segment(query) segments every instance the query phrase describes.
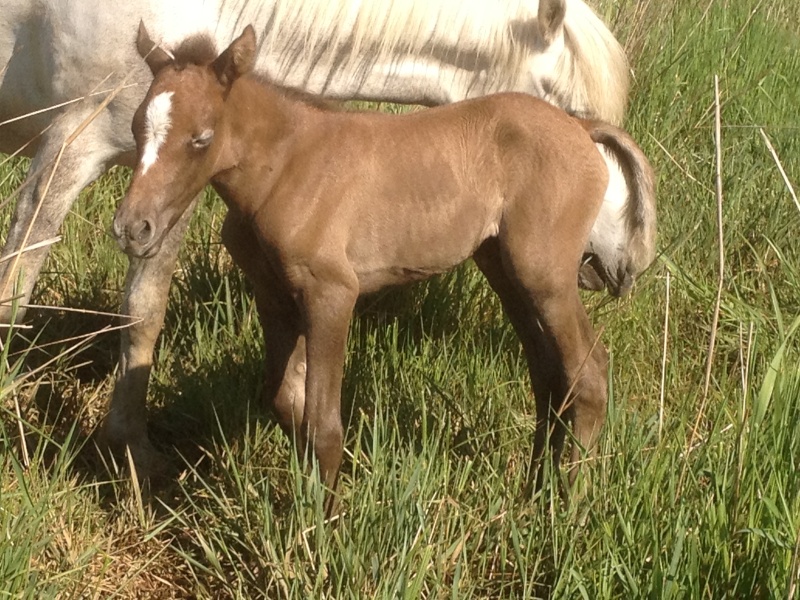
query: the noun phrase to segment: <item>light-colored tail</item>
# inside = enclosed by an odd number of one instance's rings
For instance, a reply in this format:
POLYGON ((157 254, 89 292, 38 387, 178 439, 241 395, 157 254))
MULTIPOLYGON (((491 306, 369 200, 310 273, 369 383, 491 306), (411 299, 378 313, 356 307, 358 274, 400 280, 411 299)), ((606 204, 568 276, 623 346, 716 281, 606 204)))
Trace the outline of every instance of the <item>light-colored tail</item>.
POLYGON ((613 296, 622 296, 628 293, 636 277, 653 261, 655 253, 656 218, 655 195, 655 178, 649 162, 634 140, 624 131, 612 125, 597 121, 581 120, 583 126, 597 146, 607 165, 609 172, 609 183, 601 210, 594 224, 584 255, 584 262, 580 271, 579 284, 586 289, 599 290, 607 287, 613 296))

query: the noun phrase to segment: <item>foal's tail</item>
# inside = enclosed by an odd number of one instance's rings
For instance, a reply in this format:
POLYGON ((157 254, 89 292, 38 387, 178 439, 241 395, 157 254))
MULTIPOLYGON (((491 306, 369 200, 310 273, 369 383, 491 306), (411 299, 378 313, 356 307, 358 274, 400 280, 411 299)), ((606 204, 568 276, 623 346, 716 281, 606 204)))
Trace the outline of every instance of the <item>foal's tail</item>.
POLYGON ((650 163, 634 140, 624 131, 612 125, 597 121, 581 120, 581 124, 596 144, 606 163, 609 171, 609 183, 601 209, 591 232, 579 278, 580 285, 586 289, 599 290, 607 287, 612 295, 620 297, 628 293, 636 277, 653 261, 655 254, 656 213, 655 206, 655 179, 650 163))

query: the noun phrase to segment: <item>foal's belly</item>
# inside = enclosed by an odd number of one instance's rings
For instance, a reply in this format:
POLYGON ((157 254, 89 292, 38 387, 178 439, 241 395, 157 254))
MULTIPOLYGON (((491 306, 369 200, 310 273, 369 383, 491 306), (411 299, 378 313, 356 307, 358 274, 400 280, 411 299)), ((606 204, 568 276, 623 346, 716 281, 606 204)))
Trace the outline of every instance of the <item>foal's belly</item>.
POLYGON ((467 260, 484 240, 498 234, 501 199, 463 194, 438 196, 430 200, 408 200, 388 198, 361 215, 349 238, 347 256, 358 278, 362 293, 369 293, 385 287, 424 279, 449 270, 467 260))

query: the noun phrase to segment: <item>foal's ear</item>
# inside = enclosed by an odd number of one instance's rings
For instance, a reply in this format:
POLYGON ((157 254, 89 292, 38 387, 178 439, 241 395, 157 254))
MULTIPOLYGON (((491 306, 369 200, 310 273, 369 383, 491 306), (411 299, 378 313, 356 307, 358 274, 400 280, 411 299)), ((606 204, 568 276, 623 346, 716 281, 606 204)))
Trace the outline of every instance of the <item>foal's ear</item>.
POLYGON ((137 49, 140 55, 146 62, 154 75, 165 66, 171 63, 172 59, 169 54, 159 47, 150 37, 143 22, 144 21, 140 21, 137 38, 137 49))
POLYGON ((538 7, 538 22, 541 34, 545 41, 549 44, 556 38, 559 31, 563 24, 566 11, 566 4, 565 0, 540 0, 538 7))
POLYGON ((254 65, 256 46, 256 36, 252 25, 248 25, 240 36, 211 64, 221 84, 228 88, 236 79, 252 70, 254 65))

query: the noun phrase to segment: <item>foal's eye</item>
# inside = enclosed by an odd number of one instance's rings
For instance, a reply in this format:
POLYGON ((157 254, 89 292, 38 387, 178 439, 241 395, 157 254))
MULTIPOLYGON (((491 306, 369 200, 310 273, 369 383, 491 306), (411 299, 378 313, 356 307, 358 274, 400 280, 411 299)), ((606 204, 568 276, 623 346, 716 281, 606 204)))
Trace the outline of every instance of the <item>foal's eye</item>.
POLYGON ((196 135, 191 138, 191 146, 195 149, 203 149, 209 146, 213 138, 214 134, 213 130, 208 129, 196 135))

